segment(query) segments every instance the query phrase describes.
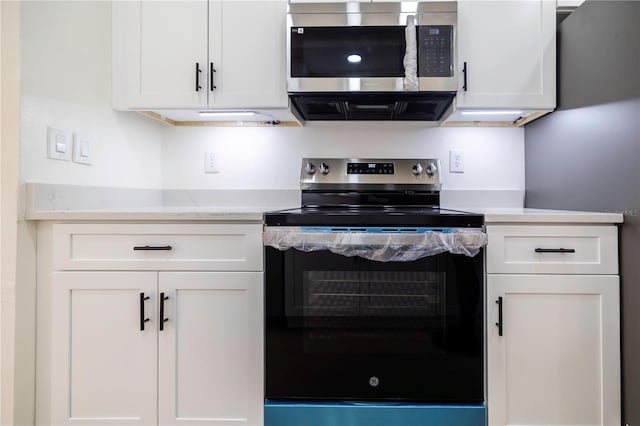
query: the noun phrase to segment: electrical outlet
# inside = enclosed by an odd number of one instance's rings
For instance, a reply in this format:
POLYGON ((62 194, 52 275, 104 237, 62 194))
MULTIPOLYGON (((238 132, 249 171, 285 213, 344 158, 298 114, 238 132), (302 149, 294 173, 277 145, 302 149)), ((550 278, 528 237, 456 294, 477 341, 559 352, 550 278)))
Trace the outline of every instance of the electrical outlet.
POLYGON ((449 171, 452 173, 464 173, 464 152, 461 150, 450 150, 449 165, 449 171))
POLYGON ((218 169, 217 156, 214 152, 206 152, 205 155, 205 165, 204 169, 205 173, 218 173, 218 169))

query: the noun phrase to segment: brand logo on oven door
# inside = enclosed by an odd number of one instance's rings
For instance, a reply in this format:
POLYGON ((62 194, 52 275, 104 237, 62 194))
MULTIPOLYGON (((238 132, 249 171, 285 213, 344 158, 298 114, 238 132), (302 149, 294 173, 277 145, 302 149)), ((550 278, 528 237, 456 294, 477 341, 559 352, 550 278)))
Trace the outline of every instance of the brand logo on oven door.
POLYGON ((377 387, 379 385, 380 381, 378 377, 374 376, 373 376, 369 378, 369 385, 373 387, 377 387))

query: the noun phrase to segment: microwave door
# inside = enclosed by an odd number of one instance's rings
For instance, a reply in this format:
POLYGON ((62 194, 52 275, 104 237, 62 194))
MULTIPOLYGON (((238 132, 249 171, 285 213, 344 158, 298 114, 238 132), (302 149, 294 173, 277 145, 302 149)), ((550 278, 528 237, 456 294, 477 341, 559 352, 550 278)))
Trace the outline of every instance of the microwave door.
POLYGON ((291 27, 290 70, 292 78, 342 78, 365 77, 404 77, 405 33, 404 27, 398 26, 374 26, 370 27, 291 27))

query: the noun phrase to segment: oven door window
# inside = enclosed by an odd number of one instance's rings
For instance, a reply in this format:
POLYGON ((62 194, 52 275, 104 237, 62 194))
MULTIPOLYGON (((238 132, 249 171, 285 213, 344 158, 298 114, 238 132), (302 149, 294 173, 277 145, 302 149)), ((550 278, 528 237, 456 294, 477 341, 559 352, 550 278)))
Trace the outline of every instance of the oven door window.
POLYGON ((482 282, 481 255, 475 258, 446 254, 426 258, 411 262, 375 262, 360 258, 348 258, 325 251, 306 253, 294 250, 282 252, 267 247, 267 319, 266 342, 267 399, 295 398, 353 400, 406 400, 440 402, 474 402, 483 400, 482 333, 482 282), (277 263, 280 273, 274 275, 269 271, 277 263))
POLYGON ((404 77, 403 61, 406 47, 405 36, 405 28, 401 26, 365 26, 361 27, 291 27, 291 50, 290 54, 291 64, 291 78, 320 77, 404 77))

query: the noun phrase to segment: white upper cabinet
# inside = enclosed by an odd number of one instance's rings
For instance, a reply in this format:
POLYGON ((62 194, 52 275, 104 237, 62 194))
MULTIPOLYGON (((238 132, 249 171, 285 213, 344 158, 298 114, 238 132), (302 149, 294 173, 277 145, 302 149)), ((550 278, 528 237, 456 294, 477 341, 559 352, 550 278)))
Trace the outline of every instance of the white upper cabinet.
POLYGON ((287 108, 285 80, 285 27, 286 1, 158 1, 138 0, 113 2, 113 105, 115 109, 180 109, 268 107, 273 108, 287 108))
POLYGON ((213 80, 209 82, 209 107, 257 107, 268 108, 287 107, 286 76, 285 38, 286 2, 282 1, 209 1, 209 73, 214 66, 213 80))
POLYGON ((207 108, 206 72, 208 49, 207 43, 208 25, 207 17, 208 5, 206 0, 197 1, 121 1, 113 2, 113 76, 114 108, 119 109, 131 109, 155 107, 176 108, 207 108), (196 90, 196 63, 202 70, 199 80, 202 89, 196 90))
POLYGON ((460 0, 458 4, 458 51, 459 83, 456 104, 458 108, 499 109, 553 110, 556 104, 556 0, 487 1, 483 0, 460 0))

